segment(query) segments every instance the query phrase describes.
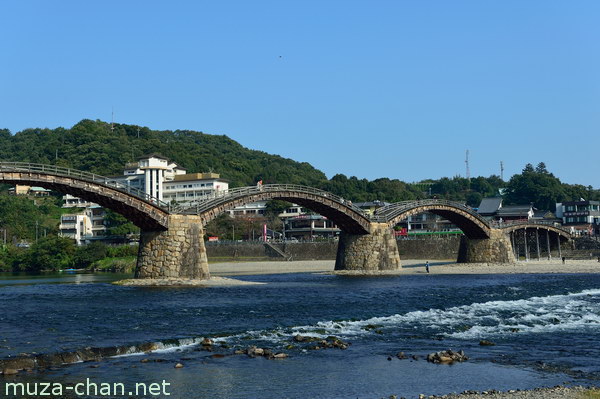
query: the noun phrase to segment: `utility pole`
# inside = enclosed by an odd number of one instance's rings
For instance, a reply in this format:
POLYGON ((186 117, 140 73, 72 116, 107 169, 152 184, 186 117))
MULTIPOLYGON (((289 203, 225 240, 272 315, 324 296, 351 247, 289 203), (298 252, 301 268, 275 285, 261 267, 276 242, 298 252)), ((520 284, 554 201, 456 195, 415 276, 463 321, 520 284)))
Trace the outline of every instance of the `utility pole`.
POLYGON ((35 240, 37 244, 38 241, 38 238, 39 224, 38 220, 36 220, 35 229, 35 238, 36 236, 35 240))
POLYGON ((112 107, 111 114, 111 131, 114 131, 114 107, 112 107))

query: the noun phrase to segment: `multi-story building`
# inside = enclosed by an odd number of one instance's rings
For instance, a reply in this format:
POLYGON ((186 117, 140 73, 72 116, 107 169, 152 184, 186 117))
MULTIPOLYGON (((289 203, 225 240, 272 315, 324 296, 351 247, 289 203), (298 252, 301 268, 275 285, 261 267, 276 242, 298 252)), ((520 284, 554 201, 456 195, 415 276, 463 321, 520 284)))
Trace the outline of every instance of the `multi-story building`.
POLYGON ((61 236, 71 238, 75 240, 77 245, 82 245, 88 243, 93 240, 103 239, 107 238, 106 233, 107 229, 104 223, 106 213, 105 209, 93 203, 91 206, 83 208, 79 213, 62 214, 59 227, 61 236))
POLYGON ((82 245, 85 241, 85 236, 90 235, 92 232, 91 226, 92 226, 90 219, 85 213, 78 214, 62 214, 59 227, 61 236, 75 240, 77 245, 82 245))
POLYGON ((194 173, 190 174, 175 174, 172 179, 163 182, 163 200, 167 202, 173 201, 179 203, 183 203, 197 200, 220 191, 228 190, 229 186, 227 180, 221 179, 219 174, 215 173, 194 173))
POLYGON ((556 216, 562 219, 563 225, 571 226, 575 232, 593 235, 600 234, 600 201, 581 200, 579 201, 571 201, 556 204, 556 216))
POLYGON ((143 191, 147 194, 160 200, 164 200, 164 183, 173 180, 178 176, 185 175, 186 170, 175 163, 171 162, 166 158, 157 154, 153 154, 141 157, 136 162, 126 164, 122 175, 113 177, 115 180, 120 181, 132 187, 143 191))

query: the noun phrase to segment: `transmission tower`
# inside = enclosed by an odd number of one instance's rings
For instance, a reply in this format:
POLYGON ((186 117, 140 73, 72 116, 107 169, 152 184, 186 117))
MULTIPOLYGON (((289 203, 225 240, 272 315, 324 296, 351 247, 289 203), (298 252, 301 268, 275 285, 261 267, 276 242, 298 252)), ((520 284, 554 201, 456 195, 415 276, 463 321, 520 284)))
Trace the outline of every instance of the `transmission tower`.
POLYGON ((469 160, 469 151, 467 148, 466 153, 465 163, 466 165, 466 178, 469 179, 470 179, 470 175, 469 160))

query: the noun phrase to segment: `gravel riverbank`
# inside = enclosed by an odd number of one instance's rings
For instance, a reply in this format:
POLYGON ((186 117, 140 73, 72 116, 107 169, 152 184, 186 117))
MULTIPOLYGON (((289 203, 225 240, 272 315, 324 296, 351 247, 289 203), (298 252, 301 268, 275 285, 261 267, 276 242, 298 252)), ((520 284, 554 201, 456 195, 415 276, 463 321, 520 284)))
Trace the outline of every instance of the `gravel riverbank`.
MULTIPOLYGON (((514 390, 506 392, 491 391, 475 392, 468 391, 458 394, 451 394, 440 396, 433 396, 419 395, 419 399, 431 398, 442 399, 475 399, 479 398, 494 399, 593 399, 600 398, 600 392, 596 388, 592 389, 579 386, 577 387, 564 387, 558 386, 550 388, 539 388, 531 390, 514 390)), ((390 398, 399 399, 403 397, 391 395, 390 398)))

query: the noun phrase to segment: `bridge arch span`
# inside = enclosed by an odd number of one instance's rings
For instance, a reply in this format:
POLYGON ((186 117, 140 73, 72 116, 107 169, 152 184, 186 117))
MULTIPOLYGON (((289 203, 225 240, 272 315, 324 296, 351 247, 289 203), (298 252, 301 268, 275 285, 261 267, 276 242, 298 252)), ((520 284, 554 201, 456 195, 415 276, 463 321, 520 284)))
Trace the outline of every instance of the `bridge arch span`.
POLYGON ((168 227, 168 210, 158 205, 156 200, 140 192, 139 195, 144 195, 144 198, 133 194, 128 187, 111 179, 90 173, 49 165, 3 162, 0 165, 0 183, 15 184, 38 186, 66 194, 70 194, 88 201, 93 202, 122 215, 142 229, 148 231, 165 231, 168 227))
POLYGON ((485 239, 490 238, 491 232, 491 227, 488 222, 479 215, 471 208, 463 204, 451 201, 431 199, 432 200, 406 201, 388 205, 378 209, 375 213, 375 218, 381 221, 387 222, 392 228, 402 220, 410 216, 426 212, 432 213, 440 216, 450 221, 461 229, 467 238, 474 239, 485 239))
POLYGON ((524 222, 514 223, 505 223, 496 225, 495 227, 500 230, 507 234, 520 230, 536 229, 541 230, 546 230, 566 239, 566 240, 570 240, 573 238, 571 233, 567 229, 549 224, 545 223, 536 223, 531 221, 523 223, 524 222))
POLYGON ((314 211, 330 219, 344 232, 354 234, 369 234, 371 223, 368 217, 360 208, 353 206, 351 202, 331 193, 306 186, 274 184, 258 187, 245 187, 219 192, 207 199, 195 202, 185 209, 183 213, 200 215, 205 225, 221 214, 238 206, 258 201, 281 200, 298 204, 314 211))

